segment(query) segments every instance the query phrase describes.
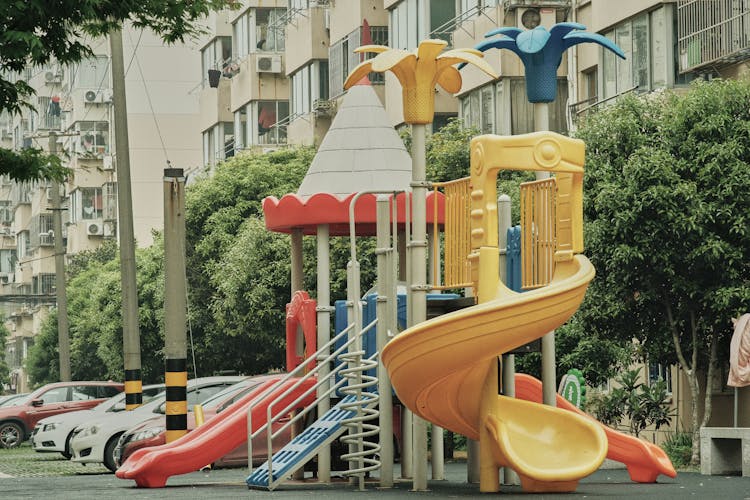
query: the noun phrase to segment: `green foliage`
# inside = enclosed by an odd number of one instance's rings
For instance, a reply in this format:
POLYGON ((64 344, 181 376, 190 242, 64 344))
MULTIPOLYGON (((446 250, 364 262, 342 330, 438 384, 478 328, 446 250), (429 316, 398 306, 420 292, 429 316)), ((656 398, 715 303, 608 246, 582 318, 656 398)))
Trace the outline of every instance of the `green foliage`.
MULTIPOLYGON (((593 337, 584 330, 578 316, 574 316, 569 322, 556 329, 555 333, 556 355, 558 380, 571 369, 579 369, 582 373, 587 384, 594 387, 605 383, 627 366, 632 358, 629 344, 624 344, 614 339, 593 337)), ((538 352, 516 355, 516 371, 526 373, 541 379, 541 356, 538 352)))
MULTIPOLYGON (((9 384, 9 369, 4 356, 0 356, 0 391, 3 384, 9 384)), ((4 323, 4 317, 0 316, 0 345, 5 346, 6 341, 10 334, 4 323)))
MULTIPOLYGON (((311 148, 289 148, 268 154, 243 154, 219 165, 212 176, 199 179, 188 188, 186 199, 187 269, 190 308, 189 315, 195 341, 199 373, 206 374, 206 370, 233 369, 249 373, 260 373, 282 365, 285 303, 289 300, 290 276, 289 237, 266 231, 262 221, 262 200, 267 196, 281 197, 285 194, 296 192, 316 152, 311 148)), ((314 278, 315 274, 311 258, 307 256, 305 275, 314 278)), ((307 241, 305 252, 308 256, 314 250, 307 241)), ((309 289, 315 289, 313 282, 304 284, 309 289)))
POLYGON ((640 369, 632 369, 624 372, 615 379, 616 386, 608 393, 598 395, 592 398, 587 406, 589 411, 602 423, 616 428, 626 418, 630 434, 637 436, 646 428, 653 425, 656 430, 670 423, 672 415, 669 405, 671 397, 667 392, 665 382, 661 379, 650 386, 640 382, 640 369))
MULTIPOLYGON (((79 255, 74 259, 72 276, 67 286, 71 368, 71 375, 74 380, 108 379, 122 380, 124 376, 121 303, 121 281, 119 255, 112 252, 112 244, 106 244, 99 249, 79 255)), ((163 380, 163 349, 164 343, 162 330, 163 316, 163 247, 160 235, 156 235, 154 245, 145 249, 138 249, 136 253, 136 264, 141 350, 142 380, 147 384, 163 380)), ((38 385, 59 379, 59 363, 56 310, 43 323, 41 331, 30 351, 27 366, 32 382, 38 385)))
POLYGON ((646 98, 628 97, 588 118, 577 134, 587 142, 587 171, 585 179, 586 251, 598 271, 580 318, 591 336, 627 342, 637 338, 643 352, 653 360, 668 363, 677 361, 671 338, 674 331, 683 350, 697 349, 700 368, 706 366, 710 339, 720 339, 724 358, 729 334, 729 319, 745 309, 750 299, 750 225, 748 221, 750 207, 750 109, 750 81, 718 81, 697 83, 686 95, 663 94, 646 98), (697 331, 698 344, 691 343, 693 326, 697 331))
POLYGON ((464 128, 461 119, 450 119, 446 125, 429 136, 426 146, 427 178, 434 182, 444 182, 469 176, 470 154, 470 142, 473 137, 479 134, 479 130, 472 127, 464 128))
POLYGON ((43 323, 40 331, 34 338, 34 343, 28 353, 25 363, 25 367, 29 377, 30 384, 33 388, 39 386, 49 383, 59 381, 59 358, 58 343, 57 314, 54 309, 43 323))
POLYGON ((669 436, 667 440, 661 445, 675 467, 682 467, 690 465, 692 450, 692 433, 684 432, 675 432, 669 436))
MULTIPOLYGON (((18 181, 31 181, 45 179, 49 180, 62 181, 66 179, 71 171, 67 167, 63 167, 61 163, 60 158, 55 155, 49 155, 38 149, 31 148, 18 151, 14 151, 0 147, 0 175, 7 175, 12 179, 18 181)), ((0 77, 0 100, 2 100, 2 82, 0 77)))

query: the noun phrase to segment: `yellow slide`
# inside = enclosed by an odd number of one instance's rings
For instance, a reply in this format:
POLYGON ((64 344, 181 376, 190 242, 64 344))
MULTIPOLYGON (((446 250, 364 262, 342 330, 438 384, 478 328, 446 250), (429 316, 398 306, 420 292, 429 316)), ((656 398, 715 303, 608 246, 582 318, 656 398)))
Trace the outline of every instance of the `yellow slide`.
MULTIPOLYGON (((480 442, 480 491, 499 491, 498 466, 509 466, 518 473, 524 490, 529 492, 574 491, 580 478, 587 476, 599 467, 607 454, 607 440, 604 432, 596 422, 571 412, 498 395, 497 382, 498 355, 541 337, 566 322, 582 302, 587 286, 594 276, 594 268, 585 256, 568 253, 568 257, 558 255, 552 281, 548 286, 520 294, 507 289, 497 278, 497 251, 490 236, 477 246, 479 304, 415 325, 391 340, 382 351, 381 357, 400 400, 414 413, 435 424, 480 442)), ((487 157, 480 169, 474 163, 476 145, 488 151, 486 140, 497 141, 498 137, 484 138, 472 145, 472 171, 487 171, 487 157)), ((530 133, 526 138, 531 150, 539 145, 541 137, 530 133)), ((548 147, 549 137, 546 133, 541 142, 548 147)), ((561 136, 556 141, 575 141, 561 136)), ((481 184, 472 178, 474 187, 481 184)), ((480 198, 474 191, 471 199, 480 198)), ((490 217, 489 226, 497 223, 490 217)), ((516 159, 518 151, 514 150, 512 157, 516 159)))

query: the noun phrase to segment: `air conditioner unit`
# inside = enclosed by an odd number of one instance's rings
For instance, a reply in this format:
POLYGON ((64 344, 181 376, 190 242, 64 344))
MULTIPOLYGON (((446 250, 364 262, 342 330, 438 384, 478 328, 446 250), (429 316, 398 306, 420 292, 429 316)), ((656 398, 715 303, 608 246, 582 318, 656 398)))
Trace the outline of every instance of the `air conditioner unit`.
POLYGON ((256 71, 259 73, 281 73, 282 69, 281 59, 281 55, 273 55, 271 56, 258 56, 256 60, 256 71))
POLYGON ((107 90, 100 90, 98 91, 90 90, 85 92, 84 97, 84 101, 87 103, 96 103, 94 104, 103 103, 108 103, 112 101, 112 96, 111 91, 107 90))
POLYGON ((530 30, 538 26, 542 26, 548 29, 552 27, 556 22, 556 9, 551 7, 530 7, 526 8, 518 8, 516 12, 517 17, 516 19, 517 23, 515 24, 520 28, 530 30))
POLYGON ((114 159, 112 155, 104 155, 103 158, 103 164, 102 169, 105 171, 113 171, 114 169, 114 159))
POLYGON ((63 76, 62 73, 54 71, 46 71, 44 76, 46 84, 57 84, 62 83, 63 76))
POLYGON ((86 231, 88 236, 103 236, 104 231, 103 227, 103 223, 100 221, 91 221, 86 223, 86 231))

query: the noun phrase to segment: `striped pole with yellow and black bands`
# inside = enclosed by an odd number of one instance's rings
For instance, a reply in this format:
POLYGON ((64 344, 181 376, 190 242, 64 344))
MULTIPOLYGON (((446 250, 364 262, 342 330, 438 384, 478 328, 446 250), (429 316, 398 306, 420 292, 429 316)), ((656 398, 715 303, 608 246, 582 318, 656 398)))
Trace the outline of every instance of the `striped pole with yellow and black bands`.
POLYGON ((125 407, 127 411, 132 410, 142 405, 143 401, 142 396, 142 390, 141 369, 133 369, 131 370, 125 370, 125 407))
POLYGON ((166 359, 165 381, 166 387, 166 443, 171 442, 186 434, 187 430, 187 361, 185 357, 178 359, 166 359))

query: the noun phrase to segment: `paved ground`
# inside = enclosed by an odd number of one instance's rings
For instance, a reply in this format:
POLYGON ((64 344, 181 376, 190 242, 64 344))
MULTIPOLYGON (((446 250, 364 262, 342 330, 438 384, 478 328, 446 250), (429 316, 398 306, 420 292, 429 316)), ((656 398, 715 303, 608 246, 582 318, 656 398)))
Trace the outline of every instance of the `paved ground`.
MULTIPOLYGON (((340 480, 328 486, 308 482, 283 485, 273 492, 248 490, 244 483, 245 471, 241 469, 214 470, 208 473, 198 472, 171 478, 164 489, 137 489, 132 481, 121 480, 110 474, 80 467, 72 475, 54 476, 0 477, 0 496, 3 500, 53 498, 57 500, 73 500, 123 498, 156 499, 279 499, 318 498, 329 500, 360 498, 387 500, 412 496, 416 498, 476 498, 480 496, 477 485, 467 484, 465 462, 446 463, 446 481, 430 481, 428 492, 410 492, 411 482, 399 482, 394 489, 379 490, 373 482, 364 493, 340 480)), ((498 498, 506 499, 513 498, 540 499, 599 498, 706 499, 729 499, 750 500, 750 478, 711 476, 703 476, 696 472, 680 473, 676 479, 662 479, 656 484, 637 484, 630 482, 625 469, 599 471, 582 481, 576 493, 561 495, 524 495, 518 487, 504 487, 498 498)), ((7 473, 1 461, 0 472, 7 473)))

